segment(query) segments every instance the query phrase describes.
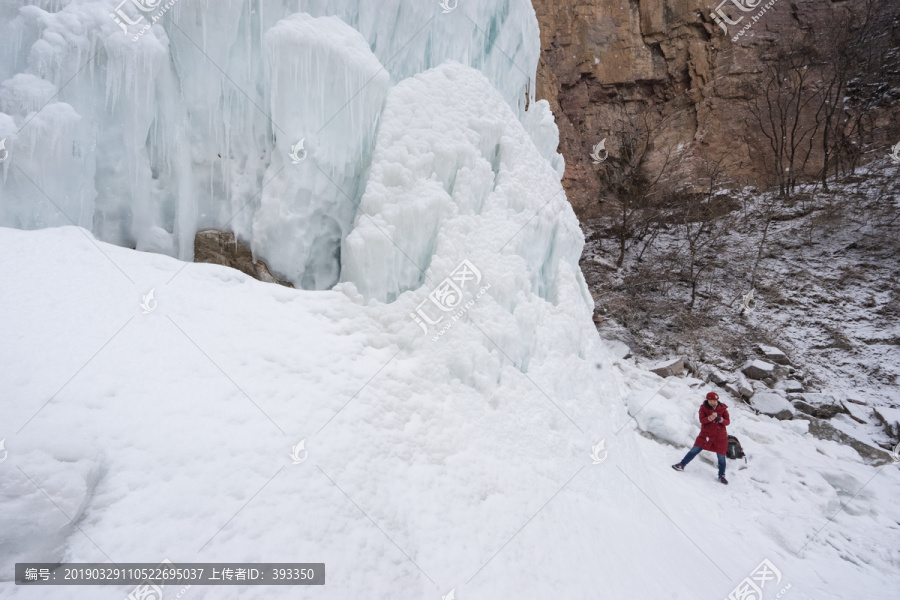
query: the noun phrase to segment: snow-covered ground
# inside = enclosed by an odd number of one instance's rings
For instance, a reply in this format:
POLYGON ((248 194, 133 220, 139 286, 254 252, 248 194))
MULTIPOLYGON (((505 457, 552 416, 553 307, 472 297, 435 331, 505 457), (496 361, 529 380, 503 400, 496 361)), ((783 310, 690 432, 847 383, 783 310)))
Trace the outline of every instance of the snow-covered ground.
POLYGON ((191 264, 96 242, 72 227, 29 232, 0 229, 2 301, 2 415, 9 457, 0 467, 1 596, 20 598, 124 598, 123 587, 17 588, 10 580, 14 561, 324 561, 328 579, 324 589, 192 587, 183 598, 439 598, 455 588, 457 598, 723 598, 765 558, 782 572, 781 588, 766 587, 766 599, 790 582, 786 598, 895 598, 899 580, 900 474, 896 466, 866 467, 853 449, 803 435, 802 422, 779 422, 732 406, 732 427, 751 458, 747 465, 729 460, 730 486, 718 484, 710 461, 697 460, 682 474, 670 469, 694 439, 700 393, 675 377, 657 394, 664 380, 615 360, 597 343, 584 358, 551 352, 519 369, 479 329, 490 331, 489 292, 437 343, 425 337, 397 304, 364 303, 349 285, 327 292, 296 291, 252 280, 226 267, 191 264), (144 315, 139 303, 150 288, 155 288, 156 309, 144 315), (292 465, 291 448, 305 439, 306 461, 292 465), (605 439, 601 464, 592 464, 591 447, 605 439))
MULTIPOLYGON (((809 184, 797 191, 800 198, 780 205, 768 232, 767 243, 761 258, 752 312, 740 315, 741 295, 747 292, 765 221, 759 214, 767 199, 762 193, 744 194, 744 218, 723 234, 716 265, 705 279, 695 318, 700 325, 686 332, 673 314, 686 306, 690 287, 677 283, 663 293, 649 284, 637 287, 647 304, 670 302, 666 310, 648 310, 644 318, 632 318, 629 328, 639 360, 649 362, 675 355, 688 355, 698 362, 717 358, 722 372, 737 371, 748 359, 761 358, 756 346, 770 343, 784 351, 803 378, 803 398, 815 406, 839 402, 851 412, 833 417, 832 425, 869 445, 889 450, 898 443, 896 425, 885 427, 880 417, 896 422, 900 416, 900 331, 897 253, 898 228, 897 169, 886 158, 857 169, 856 183, 833 184, 829 194, 809 184)), ((597 222, 583 224, 589 239, 581 265, 601 309, 622 290, 638 265, 631 254, 617 273, 595 261, 614 259, 612 253, 602 251, 597 222)), ((662 231, 643 260, 678 252, 682 242, 675 227, 662 231)), ((601 326, 607 336, 626 333, 606 321, 601 326)))
POLYGON ((514 98, 538 59, 534 12, 510 12, 511 2, 462 4, 418 43, 425 59, 401 58, 388 83, 375 74, 358 112, 339 125, 354 136, 341 148, 337 132, 313 141, 300 165, 287 154, 304 123, 281 94, 313 69, 332 69, 336 85, 316 115, 337 109, 369 67, 387 64, 425 9, 399 0, 374 11, 360 3, 305 2, 313 17, 294 16, 293 1, 262 15, 241 1, 223 2, 219 10, 181 0, 171 20, 137 42, 140 53, 110 39, 109 2, 46 2, 17 12, 18 1, 3 4, 6 47, 31 48, 5 64, 0 135, 37 122, 11 144, 0 187, 3 223, 17 228, 0 228, 0 440, 0 596, 20 599, 122 599, 130 587, 17 587, 12 580, 14 562, 320 562, 326 565, 325 588, 195 587, 165 590, 165 599, 319 598, 350 599, 724 598, 765 559, 780 572, 765 588, 766 598, 892 598, 900 582, 898 471, 895 465, 867 466, 851 448, 805 436, 802 422, 779 422, 733 406, 731 431, 741 438, 752 460, 729 465, 730 486, 720 485, 706 456, 680 474, 671 469, 697 435, 696 413, 705 390, 680 379, 663 380, 615 357, 591 323, 594 304, 578 264, 585 240, 561 187, 557 132, 545 101, 523 113, 514 98), (295 269, 290 275, 312 291, 261 283, 229 268, 185 262, 196 227, 220 226, 246 202, 249 212, 231 225, 295 269), (58 86, 81 54, 96 50, 99 62, 58 101, 38 110, 52 89, 37 74, 42 64, 58 86), (278 137, 233 90, 219 97, 231 76, 261 95, 293 135, 278 137), (257 70, 263 49, 289 48, 312 61, 306 70, 270 58, 265 76, 257 70), (158 88, 120 88, 147 59, 159 68, 158 88), (215 69, 195 55, 171 34, 201 40, 215 69), (493 46, 460 17, 484 18, 493 46), (111 143, 97 147, 72 141, 87 132, 111 143), (152 110, 136 122, 107 111, 152 110), (468 45, 437 35, 465 31, 468 45), (148 140, 141 151, 122 147, 135 139, 148 140), (503 41, 515 60, 499 63, 503 41), (221 148, 225 167, 211 159, 221 148))

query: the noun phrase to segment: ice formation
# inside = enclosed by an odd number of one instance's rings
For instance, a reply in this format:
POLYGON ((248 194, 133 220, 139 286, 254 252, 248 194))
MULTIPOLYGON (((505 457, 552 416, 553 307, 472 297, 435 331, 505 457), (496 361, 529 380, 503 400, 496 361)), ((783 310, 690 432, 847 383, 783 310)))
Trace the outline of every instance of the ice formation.
MULTIPOLYGON (((0 24, 0 133, 11 153, 0 178, 0 225, 31 229, 72 223, 90 229, 100 240, 191 260, 195 232, 206 227, 232 230, 280 275, 305 288, 321 289, 333 286, 340 276, 340 247, 355 216, 386 88, 449 59, 480 69, 517 115, 526 120, 525 105, 533 99, 539 44, 536 16, 528 0, 469 0, 445 15, 439 3, 416 0, 235 0, 162 2, 158 0, 48 1, 30 5, 18 0, 3 3, 0 24), (289 151, 303 139, 307 160, 295 165, 289 151)), ((547 157, 559 163, 549 132, 528 115, 535 138, 547 157)))
MULTIPOLYGON (((361 212, 344 248, 344 278, 355 283, 364 296, 390 302, 406 290, 419 288, 434 257, 447 262, 440 266, 446 270, 465 258, 484 266, 497 267, 498 272, 529 273, 529 285, 522 291, 556 302, 562 296, 557 289, 558 279, 582 282, 570 291, 592 306, 578 263, 584 238, 559 182, 559 174, 543 157, 509 107, 480 73, 462 65, 450 63, 404 81, 390 91, 384 110, 366 189, 360 201, 361 212), (490 238, 484 236, 487 222, 491 224, 490 238), (494 236, 507 238, 498 244, 494 236)), ((516 290, 500 294, 510 300, 507 309, 514 310, 516 290)))

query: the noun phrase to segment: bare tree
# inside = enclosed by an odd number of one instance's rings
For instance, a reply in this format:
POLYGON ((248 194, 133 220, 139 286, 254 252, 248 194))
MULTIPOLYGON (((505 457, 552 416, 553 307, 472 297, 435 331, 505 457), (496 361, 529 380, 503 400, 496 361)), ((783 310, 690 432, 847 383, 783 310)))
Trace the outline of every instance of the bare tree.
POLYGON ((718 194, 732 169, 741 167, 728 151, 713 158, 700 155, 693 160, 698 187, 704 187, 702 192, 681 194, 673 205, 673 214, 681 232, 681 236, 686 246, 686 277, 691 289, 689 308, 693 309, 695 305, 698 289, 705 274, 718 264, 723 236, 733 225, 733 220, 730 215, 732 209, 730 197, 718 194))
POLYGON ((618 245, 617 268, 622 266, 628 249, 634 238, 643 239, 650 233, 650 224, 656 222, 662 214, 670 191, 669 181, 675 164, 674 157, 675 149, 674 144, 663 142, 663 135, 672 118, 658 116, 646 106, 630 113, 623 104, 620 111, 621 116, 608 126, 611 152, 601 176, 603 192, 613 198, 616 206, 613 210, 611 231, 618 245))
POLYGON ((844 8, 835 8, 829 21, 816 24, 815 49, 812 66, 818 76, 810 82, 816 96, 815 120, 823 128, 820 138, 822 165, 819 176, 824 189, 828 189, 829 172, 836 179, 859 163, 863 139, 871 113, 884 100, 887 90, 898 85, 899 58, 894 49, 896 33, 892 30, 900 19, 900 4, 883 0, 855 0, 844 8))
POLYGON ((748 129, 760 132, 767 142, 764 147, 766 158, 764 162, 778 187, 780 198, 787 198, 792 194, 801 174, 805 168, 811 152, 811 140, 819 129, 819 123, 813 114, 815 94, 811 84, 814 75, 808 66, 813 62, 814 51, 801 40, 797 40, 763 58, 763 74, 748 92, 749 99, 746 104, 749 115, 748 129))

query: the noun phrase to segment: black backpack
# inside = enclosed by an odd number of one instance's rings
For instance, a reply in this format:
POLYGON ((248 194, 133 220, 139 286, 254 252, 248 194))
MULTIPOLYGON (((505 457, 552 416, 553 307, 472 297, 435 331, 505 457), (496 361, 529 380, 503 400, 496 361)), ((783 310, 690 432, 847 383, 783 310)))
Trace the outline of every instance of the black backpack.
POLYGON ((742 447, 738 439, 735 436, 729 435, 727 436, 728 444, 726 456, 731 459, 738 459, 745 458, 745 454, 743 452, 742 447))

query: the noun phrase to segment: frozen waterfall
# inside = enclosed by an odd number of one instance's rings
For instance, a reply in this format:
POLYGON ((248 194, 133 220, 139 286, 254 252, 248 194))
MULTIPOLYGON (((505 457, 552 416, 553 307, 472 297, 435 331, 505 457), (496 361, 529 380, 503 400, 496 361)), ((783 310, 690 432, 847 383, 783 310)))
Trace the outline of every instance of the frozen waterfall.
MULTIPOLYGON (((529 0, 467 0, 446 14, 438 1, 392 0, 377 3, 363 0, 132 0, 13 2, 0 5, 0 137, 9 153, 0 168, 0 226, 30 229, 75 224, 90 229, 99 240, 191 261, 195 232, 208 227, 233 231, 277 274, 306 289, 327 289, 339 281, 342 268, 341 250, 353 226, 369 172, 376 132, 388 90, 405 79, 450 60, 479 69, 522 122, 545 158, 561 173, 561 158, 556 152, 556 129, 545 103, 533 104, 533 79, 539 55, 538 24, 529 0)), ((458 104, 460 91, 451 89, 429 109, 439 114, 444 104, 458 104)))

